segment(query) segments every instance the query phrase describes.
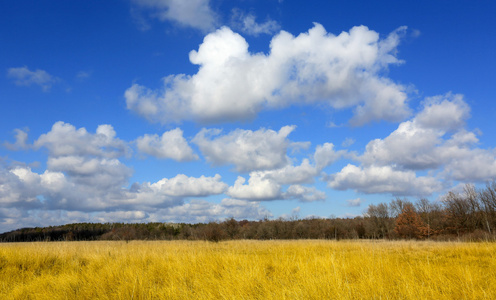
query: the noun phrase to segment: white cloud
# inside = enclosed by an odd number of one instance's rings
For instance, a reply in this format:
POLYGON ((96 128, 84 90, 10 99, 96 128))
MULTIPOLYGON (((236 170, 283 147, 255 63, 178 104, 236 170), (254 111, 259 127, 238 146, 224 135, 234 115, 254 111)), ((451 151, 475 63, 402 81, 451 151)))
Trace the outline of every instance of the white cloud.
POLYGON ((355 115, 351 121, 354 126, 377 120, 399 121, 408 115, 407 98, 404 87, 378 74, 390 65, 401 63, 394 55, 401 35, 405 30, 403 26, 382 41, 378 34, 364 26, 355 27, 337 36, 327 33, 321 25, 316 24, 307 33, 303 33, 296 37, 287 32, 282 31, 272 39, 269 54, 248 52, 248 45, 243 37, 224 27, 206 36, 198 51, 190 51, 190 61, 200 66, 198 73, 191 76, 183 75, 170 75, 164 79, 164 89, 154 91, 134 83, 125 93, 127 107, 151 121, 156 121, 164 123, 191 120, 203 122, 222 122, 254 118, 261 109, 285 107, 294 104, 305 104, 324 103, 336 109, 355 108, 355 115))
POLYGON ((99 125, 95 134, 91 134, 84 128, 76 129, 73 125, 59 121, 54 124, 50 132, 41 135, 34 143, 34 147, 38 149, 45 146, 49 151, 49 155, 53 157, 66 156, 82 156, 91 155, 99 157, 114 158, 121 156, 127 153, 128 149, 125 142, 115 137, 116 133, 111 125, 99 125))
POLYGON ((136 140, 137 147, 140 152, 159 158, 169 158, 178 161, 186 161, 197 160, 198 156, 193 151, 186 140, 183 136, 183 131, 178 128, 171 130, 163 133, 161 137, 156 134, 152 135, 146 134, 136 140))
POLYGON ((417 170, 437 168, 449 162, 456 156, 455 152, 468 144, 476 143, 477 139, 473 133, 465 132, 463 126, 469 114, 469 107, 463 100, 463 95, 447 95, 428 98, 424 103, 424 108, 412 120, 401 123, 396 130, 384 139, 376 139, 368 143, 365 154, 360 158, 363 163, 385 165, 394 164, 407 169, 417 170), (451 139, 445 139, 449 131, 454 132, 451 139))
POLYGON ((347 206, 353 207, 357 207, 361 205, 364 202, 363 199, 359 198, 355 198, 357 199, 352 199, 346 200, 347 206))
POLYGON ((249 173, 248 183, 246 183, 246 179, 240 176, 231 187, 227 190, 226 194, 233 198, 242 199, 252 201, 264 201, 290 199, 295 199, 304 202, 308 202, 322 200, 326 200, 326 194, 313 188, 301 185, 307 183, 312 183, 316 176, 320 175, 322 169, 340 157, 344 152, 335 152, 332 144, 327 143, 317 146, 313 157, 315 162, 314 166, 309 159, 303 159, 300 165, 286 165, 282 167, 269 170, 255 171, 249 173), (291 185, 286 189, 283 193, 283 185, 291 185))
POLYGON ((4 142, 4 144, 3 144, 7 149, 16 151, 17 150, 24 150, 30 148, 30 145, 27 144, 28 135, 27 131, 19 129, 14 129, 15 135, 15 143, 4 142))
POLYGON ((473 182, 477 181, 482 182, 488 182, 496 180, 496 150, 472 149, 474 150, 462 149, 457 149, 456 153, 459 158, 451 160, 446 166, 443 171, 444 175, 448 178, 466 182, 473 182))
POLYGON ((470 108, 463 99, 463 95, 459 94, 455 94, 447 93, 449 94, 426 98, 423 110, 414 118, 420 127, 445 131, 457 130, 464 126, 465 122, 470 116, 470 108))
POLYGON ((13 209, 6 209, 7 216, 3 219, 0 215, 0 228, 5 231, 28 227, 35 227, 51 225, 59 225, 80 222, 90 222, 91 219, 87 213, 81 212, 72 212, 60 210, 54 210, 50 211, 44 210, 29 210, 29 211, 12 208, 13 209))
POLYGON ((263 172, 252 172, 248 181, 248 184, 245 185, 246 179, 240 176, 238 177, 233 186, 229 187, 226 194, 233 198, 254 201, 264 201, 282 199, 281 185, 271 179, 264 176, 263 172))
POLYGON ((309 159, 303 159, 300 165, 287 165, 283 167, 270 170, 258 171, 250 172, 248 183, 246 184, 246 179, 239 176, 234 185, 229 188, 226 194, 234 198, 244 199, 254 201, 288 199, 296 199, 300 201, 307 202, 326 199, 326 194, 312 187, 308 187, 301 185, 307 183, 312 183, 317 175, 318 177, 322 169, 343 155, 344 151, 335 152, 331 143, 325 143, 325 144, 317 146, 313 158, 315 162, 313 166, 309 159), (282 191, 284 185, 290 185, 285 192, 282 191))
POLYGON ((468 131, 464 128, 466 120, 469 118, 470 108, 464 101, 462 95, 449 94, 427 98, 423 103, 423 108, 415 117, 410 120, 400 123, 397 129, 384 139, 376 139, 369 142, 363 155, 354 155, 352 158, 362 163, 360 167, 349 164, 338 173, 330 176, 329 186, 341 190, 352 189, 365 193, 391 193, 395 195, 412 195, 421 196, 428 195, 443 188, 438 180, 444 179, 446 184, 451 180, 466 182, 486 182, 496 179, 496 150, 477 148, 478 139, 475 133, 468 131), (421 170, 429 171, 428 176, 423 177, 417 176, 416 172, 421 170))
POLYGON ((100 212, 105 210, 120 209, 152 211, 157 207, 163 208, 184 205, 184 199, 191 197, 205 197, 223 193, 227 188, 227 184, 223 183, 219 175, 212 177, 189 177, 181 174, 171 179, 164 178, 154 183, 147 182, 140 184, 136 183, 128 190, 121 185, 129 178, 113 174, 117 179, 108 179, 101 167, 97 165, 96 170, 89 171, 87 177, 81 178, 79 174, 65 173, 47 170, 41 174, 33 172, 27 167, 17 167, 10 170, 1 169, 0 192, 0 207, 21 207, 29 210, 38 209, 49 211, 60 209, 74 211, 100 212))
MULTIPOLYGON (((41 135, 34 143, 34 149, 46 148, 48 150, 47 169, 43 174, 34 173, 28 168, 11 170, 20 180, 20 184, 29 186, 30 197, 41 203, 46 209, 75 209, 89 211, 95 211, 116 206, 120 199, 126 198, 124 188, 127 184, 132 172, 130 168, 121 163, 118 158, 127 153, 127 143, 117 138, 113 127, 109 125, 99 125, 94 134, 89 132, 84 128, 76 129, 73 125, 61 122, 56 122, 48 133, 41 135)), ((18 188, 19 184, 10 186, 19 192, 26 193, 18 188)))
POLYGON ((240 218, 247 219, 261 219, 268 216, 273 216, 268 210, 263 207, 262 208, 258 202, 247 201, 243 200, 226 198, 221 201, 221 205, 223 208, 223 214, 228 217, 240 218))
POLYGON ((395 170, 389 166, 375 166, 359 167, 349 164, 338 173, 330 176, 329 187, 339 190, 343 190, 352 189, 358 192, 370 194, 373 193, 389 193, 400 196, 418 195, 429 195, 442 189, 441 183, 434 178, 430 177, 417 177, 414 171, 403 171, 395 170))
POLYGON ((0 169, 0 205, 4 207, 21 207, 25 208, 27 207, 31 208, 40 206, 40 201, 37 197, 36 190, 39 185, 39 179, 31 175, 29 168, 18 167, 11 170, 7 170, 3 168, 0 169))
MULTIPOLYGON (((87 194, 88 205, 106 206, 105 199, 122 196, 122 187, 126 185, 132 173, 131 169, 120 162, 118 158, 128 153, 128 147, 126 143, 116 137, 116 133, 111 125, 99 125, 94 134, 90 133, 84 128, 76 129, 73 125, 62 122, 56 122, 48 133, 41 135, 34 143, 35 150, 43 147, 48 150, 47 171, 59 172, 67 177, 67 181, 77 186, 68 198, 74 200, 66 205, 80 205, 79 200, 85 197, 81 196, 87 194), (76 196, 75 190, 81 192, 80 196, 76 196)), ((54 195, 53 199, 61 198, 54 195)))
POLYGON ((343 156, 346 152, 345 150, 341 150, 336 152, 334 149, 334 145, 331 143, 325 143, 316 147, 316 150, 313 157, 316 165, 316 168, 320 171, 331 164, 336 161, 343 156))
POLYGON ((248 219, 261 219, 267 216, 271 217, 273 215, 258 203, 236 199, 223 199, 220 204, 211 203, 204 200, 194 199, 182 205, 159 210, 155 213, 150 213, 150 220, 166 220, 176 222, 191 222, 196 223, 201 222, 220 221, 230 217, 248 219))
POLYGON ((221 181, 221 176, 217 174, 213 177, 208 177, 202 176, 198 178, 193 177, 189 177, 183 174, 180 174, 170 179, 164 178, 153 184, 145 183, 153 190, 164 195, 176 197, 203 197, 222 193, 227 189, 227 185, 221 181))
POLYGON ((287 137, 295 128, 295 126, 284 126, 278 132, 268 129, 260 129, 256 131, 237 129, 225 135, 219 136, 222 131, 214 129, 202 129, 192 140, 199 148, 208 161, 215 165, 233 164, 238 172, 247 172, 255 170, 263 170, 279 168, 284 166, 289 162, 286 153, 290 143, 287 137))
POLYGON ((24 219, 26 212, 18 208, 13 207, 9 208, 0 208, 0 232, 5 232, 11 230, 26 227, 25 219, 24 219))
POLYGON ((346 151, 343 150, 335 151, 333 143, 325 143, 322 145, 318 145, 313 155, 313 165, 310 159, 303 159, 300 165, 295 166, 293 165, 287 165, 281 168, 263 171, 258 173, 265 178, 273 180, 279 184, 297 184, 312 183, 315 177, 320 175, 322 170, 345 155, 346 151))
MULTIPOLYGON (((233 198, 254 201, 265 201, 289 199, 295 199, 304 202, 309 202, 322 200, 326 200, 326 194, 312 187, 304 186, 300 184, 293 184, 288 187, 286 191, 282 192, 283 184, 306 182, 309 178, 313 179, 315 172, 310 175, 306 175, 301 176, 296 179, 291 179, 290 175, 294 173, 285 168, 275 172, 271 171, 263 171, 251 172, 247 185, 246 179, 240 176, 238 177, 233 186, 229 187, 226 194, 233 198)), ((304 162, 302 165, 308 168, 308 164, 304 162)))
POLYGON ((289 165, 282 168, 261 172, 265 178, 271 179, 280 184, 297 184, 308 183, 313 182, 315 176, 319 175, 319 169, 312 165, 308 159, 304 159, 299 166, 295 166, 289 165))
POLYGON ((306 202, 323 201, 326 199, 327 195, 323 192, 318 190, 314 187, 310 187, 299 185, 290 185, 286 191, 283 195, 284 199, 296 199, 302 202, 306 202))
POLYGON ((372 164, 387 165, 394 163, 408 169, 425 169, 436 168, 443 163, 437 155, 436 149, 442 142, 441 136, 444 134, 435 130, 418 127, 417 123, 413 121, 408 121, 400 124, 397 130, 384 139, 376 139, 368 143, 366 147, 366 151, 360 160, 368 165, 372 164))
MULTIPOLYGON (((120 157, 127 153, 127 144, 118 138, 112 126, 108 125, 100 125, 93 134, 82 128, 77 129, 73 125, 57 121, 50 131, 42 135, 36 140, 34 149, 46 148, 48 150, 47 169, 42 173, 33 172, 29 167, 21 165, 11 167, 0 165, 0 227, 5 230, 31 225, 35 226, 76 222, 98 222, 121 221, 135 222, 159 220, 186 220, 191 222, 224 219, 228 217, 260 218, 271 214, 256 202, 237 199, 224 199, 220 205, 192 198, 207 197, 227 192, 228 185, 222 181, 221 175, 193 177, 180 174, 172 178, 164 178, 155 182, 134 183, 127 189, 132 170, 119 161, 120 157), (165 215, 160 215, 156 211, 161 211, 165 215)), ((285 137, 288 133, 280 133, 285 137)))
POLYGON ((45 210, 67 209, 71 210, 96 211, 114 207, 126 196, 121 186, 122 182, 122 175, 116 179, 111 178, 111 175, 102 172, 101 168, 97 168, 96 174, 90 174, 86 177, 77 175, 73 176, 59 172, 47 170, 41 174, 32 172, 30 168, 24 167, 18 167, 8 171, 10 180, 5 183, 1 190, 8 191, 7 195, 0 196, 2 205, 9 206, 9 202, 17 207, 22 206, 28 209, 39 208, 45 210), (12 181, 12 175, 16 177, 12 181))
MULTIPOLYGON (((146 9, 149 11, 152 18, 156 18, 162 21, 171 21, 183 27, 191 27, 206 32, 215 29, 217 22, 217 16, 211 8, 209 0, 132 0, 138 6, 146 9)), ((145 29, 150 26, 141 18, 139 18, 141 27, 145 29)), ((135 14, 138 12, 134 11, 132 12, 135 14)))
POLYGON ((263 23, 257 23, 255 15, 251 14, 252 13, 246 14, 238 9, 233 9, 232 14, 232 24, 235 28, 248 35, 257 36, 261 34, 272 34, 276 32, 280 29, 280 25, 276 21, 269 19, 263 23))
POLYGON ((26 66, 22 67, 14 68, 9 68, 7 72, 7 77, 15 80, 15 84, 19 86, 26 86, 37 85, 41 87, 43 91, 48 92, 51 88, 52 84, 56 83, 59 79, 51 75, 45 71, 38 69, 34 71, 29 70, 26 66))
POLYGON ((104 188, 120 188, 126 184, 132 173, 131 169, 124 165, 117 159, 104 159, 76 156, 64 156, 60 157, 48 157, 47 166, 50 171, 62 172, 69 176, 74 183, 92 187, 93 188, 97 187, 104 188))
POLYGON ((36 209, 27 211, 27 210, 15 208, 0 208, 0 232, 26 227, 44 226, 51 225, 58 225, 83 222, 101 222, 99 223, 111 222, 189 222, 193 223, 215 221, 222 221, 229 217, 233 217, 237 219, 261 219, 267 216, 271 218, 272 214, 258 203, 234 199, 224 199, 218 204, 199 199, 193 199, 193 200, 170 207, 155 209, 148 211, 131 208, 124 210, 120 209, 113 211, 101 211, 90 214, 86 212, 56 209, 57 210, 46 210, 36 209))

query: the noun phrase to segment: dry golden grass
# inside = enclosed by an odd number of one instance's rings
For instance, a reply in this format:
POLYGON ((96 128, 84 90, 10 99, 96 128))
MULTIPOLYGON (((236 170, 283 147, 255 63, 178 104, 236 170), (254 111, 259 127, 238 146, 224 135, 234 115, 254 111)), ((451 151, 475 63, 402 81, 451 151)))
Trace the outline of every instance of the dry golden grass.
POLYGON ((496 299, 496 243, 393 242, 380 241, 234 241, 217 243, 180 241, 168 242, 158 241, 154 242, 135 241, 131 242, 73 242, 0 244, 0 299, 496 299))

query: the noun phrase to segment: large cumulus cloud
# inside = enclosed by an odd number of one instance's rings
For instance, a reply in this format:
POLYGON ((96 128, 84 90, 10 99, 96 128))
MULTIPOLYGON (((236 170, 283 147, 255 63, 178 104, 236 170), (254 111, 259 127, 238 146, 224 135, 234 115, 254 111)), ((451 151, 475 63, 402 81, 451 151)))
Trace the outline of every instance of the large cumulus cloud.
POLYGON ((450 186, 450 181, 473 182, 486 182, 496 179, 496 151, 492 149, 482 149, 478 147, 477 131, 470 131, 466 129, 466 122, 470 115, 470 108, 464 100, 462 95, 450 93, 428 98, 422 103, 422 108, 414 118, 399 124, 397 129, 388 136, 382 139, 374 139, 368 143, 363 154, 354 156, 355 161, 361 162, 361 166, 349 164, 337 173, 330 176, 328 182, 330 187, 341 190, 352 189, 365 193, 390 193, 396 195, 413 195, 418 196, 429 195, 450 186), (420 171, 427 172, 427 175, 417 176, 420 171))
POLYGON ((254 118, 263 109, 284 107, 295 104, 324 103, 335 109, 354 108, 354 116, 351 121, 355 126, 376 120, 400 121, 409 114, 405 88, 382 75, 389 65, 401 63, 395 56, 395 51, 406 28, 402 27, 392 33, 386 39, 380 39, 379 34, 363 26, 354 27, 350 31, 335 35, 329 33, 319 24, 315 24, 308 32, 295 36, 283 30, 271 40, 269 53, 250 53, 248 49, 249 45, 242 36, 225 27, 207 35, 197 51, 191 51, 189 56, 191 63, 199 65, 199 71, 193 75, 178 74, 165 77, 163 89, 153 90, 138 84, 133 84, 125 93, 127 107, 149 120, 164 123, 188 120, 203 122, 221 122, 254 118))

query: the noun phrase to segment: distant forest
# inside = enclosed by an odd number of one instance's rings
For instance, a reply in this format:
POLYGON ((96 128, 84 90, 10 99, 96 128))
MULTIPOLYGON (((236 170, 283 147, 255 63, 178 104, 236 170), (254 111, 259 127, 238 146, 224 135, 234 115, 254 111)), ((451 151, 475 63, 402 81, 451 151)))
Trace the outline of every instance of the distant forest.
POLYGON ((296 218, 271 220, 267 219, 256 221, 228 219, 222 222, 216 222, 192 224, 184 223, 106 223, 102 224, 92 223, 81 223, 47 227, 25 228, 1 234, 0 242, 61 241, 122 240, 200 240, 217 241, 237 239, 256 239, 260 240, 277 239, 407 239, 453 240, 457 239, 471 241, 496 240, 496 181, 479 190, 472 185, 466 185, 462 193, 448 192, 440 202, 431 202, 426 199, 420 199, 415 202, 405 199, 397 198, 388 203, 382 203, 369 206, 363 216, 352 218, 310 218, 302 219, 296 218))

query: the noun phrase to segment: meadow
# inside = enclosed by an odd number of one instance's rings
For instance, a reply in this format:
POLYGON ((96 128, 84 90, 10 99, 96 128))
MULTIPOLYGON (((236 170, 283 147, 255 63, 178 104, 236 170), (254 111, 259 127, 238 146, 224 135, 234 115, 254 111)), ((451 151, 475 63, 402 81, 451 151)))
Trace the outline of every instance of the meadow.
POLYGON ((363 240, 351 241, 300 240, 282 241, 262 241, 243 240, 214 243, 201 241, 129 241, 0 243, 0 299, 496 299, 496 243, 471 243, 451 242, 363 240))

